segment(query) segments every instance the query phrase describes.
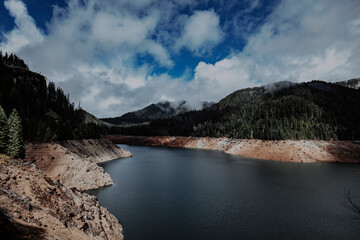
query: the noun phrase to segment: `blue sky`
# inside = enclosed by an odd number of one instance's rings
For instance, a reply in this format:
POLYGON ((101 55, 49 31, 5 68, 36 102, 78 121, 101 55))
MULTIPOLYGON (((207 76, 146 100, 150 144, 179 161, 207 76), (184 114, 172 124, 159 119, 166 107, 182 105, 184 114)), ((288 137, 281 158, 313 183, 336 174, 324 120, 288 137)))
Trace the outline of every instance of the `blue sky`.
POLYGON ((135 110, 154 102, 168 100, 172 101, 187 100, 196 108, 201 100, 217 101, 235 90, 247 87, 257 86, 285 80, 297 82, 319 79, 330 81, 344 80, 360 76, 360 0, 320 0, 316 1, 276 0, 271 1, 259 0, 219 1, 203 0, 198 1, 190 0, 65 0, 5 0, 0 3, 0 50, 15 53, 26 61, 32 70, 41 73, 69 93, 72 100, 80 103, 87 110, 100 117, 118 116, 128 111, 135 110))

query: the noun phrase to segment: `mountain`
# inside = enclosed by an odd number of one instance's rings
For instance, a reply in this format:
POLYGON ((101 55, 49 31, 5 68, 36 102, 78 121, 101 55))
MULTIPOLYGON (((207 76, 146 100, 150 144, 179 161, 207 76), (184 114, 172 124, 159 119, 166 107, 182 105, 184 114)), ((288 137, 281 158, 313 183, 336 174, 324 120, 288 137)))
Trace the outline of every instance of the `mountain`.
POLYGON ((192 111, 176 115, 170 118, 152 121, 148 126, 112 129, 112 131, 119 134, 142 135, 200 136, 242 138, 271 139, 319 139, 328 140, 332 139, 347 140, 360 140, 360 90, 343 86, 339 83, 334 84, 321 81, 313 81, 299 84, 284 82, 280 82, 260 87, 242 89, 234 92, 213 105, 200 111, 192 111))
POLYGON ((354 78, 356 79, 345 80, 347 81, 336 82, 336 84, 347 87, 356 89, 360 89, 360 78, 354 78))
POLYGON ((162 119, 171 117, 181 113, 184 113, 198 108, 202 109, 210 106, 214 103, 210 102, 203 101, 198 104, 197 103, 198 107, 194 106, 194 104, 190 104, 186 101, 171 102, 167 101, 163 101, 155 104, 152 104, 142 109, 135 111, 127 113, 119 117, 111 118, 106 118, 100 119, 109 123, 119 125, 126 125, 143 124, 158 119, 162 119))
POLYGON ((28 140, 45 141, 71 139, 91 138, 96 138, 106 134, 104 126, 94 122, 86 122, 88 113, 81 109, 75 109, 74 104, 70 102, 69 96, 64 93, 62 89, 57 87, 51 82, 47 84, 45 77, 37 73, 30 71, 24 61, 12 54, 6 54, 4 56, 0 50, 0 104, 3 108, 8 116, 14 107, 18 112, 22 120, 24 140, 28 140))

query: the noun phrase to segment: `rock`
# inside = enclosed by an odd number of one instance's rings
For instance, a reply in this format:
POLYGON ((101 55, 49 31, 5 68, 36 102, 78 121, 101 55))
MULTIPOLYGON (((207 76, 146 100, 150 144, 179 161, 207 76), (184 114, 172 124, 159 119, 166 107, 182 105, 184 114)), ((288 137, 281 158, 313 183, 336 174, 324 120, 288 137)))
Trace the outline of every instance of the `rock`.
POLYGON ((32 166, 20 165, 6 166, 0 167, 0 210, 5 213, 10 222, 15 223, 13 227, 26 226, 28 230, 24 233, 23 239, 36 239, 32 236, 37 236, 37 239, 49 239, 44 236, 51 236, 51 239, 106 239, 110 240, 115 239, 123 239, 122 228, 118 221, 115 217, 99 204, 96 197, 90 195, 79 191, 74 188, 70 189, 63 185, 53 181, 49 181, 44 173, 32 166), (14 181, 4 181, 8 176, 23 176, 23 181, 16 185, 14 181), (53 194, 55 192, 60 194, 53 194), (30 198, 32 200, 30 205, 30 198))

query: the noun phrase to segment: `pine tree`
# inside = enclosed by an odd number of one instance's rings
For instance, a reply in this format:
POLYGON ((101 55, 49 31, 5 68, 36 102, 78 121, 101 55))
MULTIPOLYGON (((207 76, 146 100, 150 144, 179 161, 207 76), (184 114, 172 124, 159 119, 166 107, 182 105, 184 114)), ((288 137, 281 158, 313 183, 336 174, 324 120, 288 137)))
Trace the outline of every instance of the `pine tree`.
POLYGON ((5 113, 2 107, 0 105, 0 153, 5 153, 7 149, 8 139, 8 131, 7 118, 5 113))
POLYGON ((8 141, 8 153, 11 157, 16 158, 24 157, 25 152, 24 150, 24 146, 22 136, 22 129, 21 120, 19 115, 15 108, 10 115, 8 119, 8 130, 9 128, 8 136, 9 140, 8 141))

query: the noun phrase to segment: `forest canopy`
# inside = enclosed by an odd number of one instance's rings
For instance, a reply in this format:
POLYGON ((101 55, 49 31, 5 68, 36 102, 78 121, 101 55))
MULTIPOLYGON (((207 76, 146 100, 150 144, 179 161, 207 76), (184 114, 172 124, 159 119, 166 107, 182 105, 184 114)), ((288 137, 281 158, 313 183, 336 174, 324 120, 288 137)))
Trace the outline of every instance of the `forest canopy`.
POLYGON ((283 83, 278 83, 271 87, 267 86, 243 89, 236 91, 210 107, 199 111, 192 111, 169 118, 156 120, 147 125, 132 127, 113 127, 110 132, 114 134, 143 135, 170 135, 174 136, 223 137, 250 139, 250 138, 276 140, 289 139, 348 140, 360 140, 360 90, 321 81, 312 81, 312 82, 296 84, 287 83, 285 88, 278 87, 283 83))

